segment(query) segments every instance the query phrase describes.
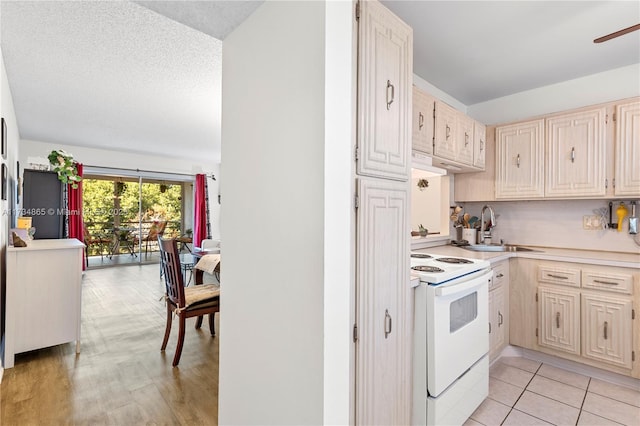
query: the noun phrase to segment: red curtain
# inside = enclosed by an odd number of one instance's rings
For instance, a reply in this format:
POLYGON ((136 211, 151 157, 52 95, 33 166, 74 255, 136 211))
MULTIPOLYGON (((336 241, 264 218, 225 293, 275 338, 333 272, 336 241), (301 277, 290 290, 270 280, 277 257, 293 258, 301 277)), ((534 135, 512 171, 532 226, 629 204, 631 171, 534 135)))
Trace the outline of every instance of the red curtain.
MULTIPOLYGON (((82 181, 79 181, 75 190, 70 183, 67 187, 68 193, 68 207, 69 213, 68 222, 69 228, 68 233, 69 238, 75 238, 84 243, 84 229, 82 212, 83 206, 82 185, 82 181)), ((76 165, 78 176, 83 177, 83 165, 80 163, 76 163, 76 165)), ((86 259, 84 259, 85 254, 83 250, 83 271, 86 267, 86 259)))
POLYGON ((196 174, 195 198, 194 213, 194 232, 193 245, 200 248, 202 240, 207 238, 207 228, 206 205, 205 182, 206 176, 203 174, 196 174))

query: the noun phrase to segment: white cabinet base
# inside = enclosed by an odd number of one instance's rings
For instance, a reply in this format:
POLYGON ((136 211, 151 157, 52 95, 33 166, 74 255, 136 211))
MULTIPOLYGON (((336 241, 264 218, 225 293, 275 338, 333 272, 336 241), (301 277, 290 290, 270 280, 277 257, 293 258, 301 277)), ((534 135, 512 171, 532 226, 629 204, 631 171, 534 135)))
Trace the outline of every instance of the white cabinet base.
POLYGON ((36 240, 28 242, 28 247, 21 248, 7 247, 7 270, 4 349, 4 368, 13 368, 15 354, 75 341, 77 353, 80 349, 82 255, 84 244, 76 239, 60 239, 58 240, 36 240))

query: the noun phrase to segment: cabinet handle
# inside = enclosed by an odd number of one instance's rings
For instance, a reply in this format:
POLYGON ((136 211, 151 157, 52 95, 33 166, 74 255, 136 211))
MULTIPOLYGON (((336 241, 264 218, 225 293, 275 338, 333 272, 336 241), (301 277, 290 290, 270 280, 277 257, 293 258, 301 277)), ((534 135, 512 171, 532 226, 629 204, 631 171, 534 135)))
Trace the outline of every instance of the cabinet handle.
POLYGON ((500 273, 496 275, 496 278, 501 278, 505 276, 501 273, 500 273))
POLYGON ((608 338, 608 323, 606 320, 604 323, 604 339, 607 340, 608 338))
POLYGON ((489 327, 489 334, 491 334, 492 330, 491 326, 491 322, 488 323, 489 327))
POLYGON ((484 148, 484 141, 482 140, 480 140, 480 152, 482 152, 484 148))
POLYGON ((556 275, 552 274, 548 274, 548 276, 554 278, 559 279, 563 279, 565 280, 570 278, 566 276, 564 276, 556 275))
POLYGON ((388 310, 385 310, 385 340, 391 332, 392 330, 392 319, 388 312, 388 310))
POLYGON ((498 325, 501 326, 503 323, 503 316, 500 311, 498 311, 498 315, 499 319, 498 325))
POLYGON ((465 132, 465 147, 468 146, 469 142, 469 137, 467 132, 465 132))
POLYGON ((516 163, 518 169, 520 166, 520 154, 517 154, 517 158, 516 161, 517 159, 516 163))
POLYGON ((557 312, 556 315, 556 328, 560 328, 560 312, 557 312))
POLYGON ((420 113, 419 111, 419 129, 421 130, 424 125, 424 116, 421 111, 420 113))
POLYGON ((575 147, 572 147, 571 154, 571 162, 574 163, 575 161, 575 147))
POLYGON ((450 129, 449 125, 446 125, 446 140, 448 140, 450 136, 450 129))
POLYGON ((392 103, 393 103, 395 96, 395 90, 394 85, 391 84, 390 80, 388 80, 387 83, 386 95, 387 105, 387 110, 389 110, 392 103), (389 96, 389 93, 391 93, 391 96, 389 96))
POLYGON ((615 282, 603 281, 599 280, 595 280, 592 282, 596 283, 610 285, 619 285, 619 283, 615 282))

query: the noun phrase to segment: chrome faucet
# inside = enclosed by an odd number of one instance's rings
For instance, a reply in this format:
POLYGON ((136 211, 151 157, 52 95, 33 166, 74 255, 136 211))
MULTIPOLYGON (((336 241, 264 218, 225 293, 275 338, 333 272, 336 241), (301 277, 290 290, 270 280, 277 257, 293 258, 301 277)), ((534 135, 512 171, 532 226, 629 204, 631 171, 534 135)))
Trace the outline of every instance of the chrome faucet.
POLYGON ((484 205, 481 211, 481 216, 480 239, 479 243, 485 244, 485 238, 491 238, 491 228, 496 227, 496 219, 494 209, 489 205, 484 205), (485 210, 489 208, 490 216, 490 221, 491 225, 485 230, 487 224, 485 220, 485 210))

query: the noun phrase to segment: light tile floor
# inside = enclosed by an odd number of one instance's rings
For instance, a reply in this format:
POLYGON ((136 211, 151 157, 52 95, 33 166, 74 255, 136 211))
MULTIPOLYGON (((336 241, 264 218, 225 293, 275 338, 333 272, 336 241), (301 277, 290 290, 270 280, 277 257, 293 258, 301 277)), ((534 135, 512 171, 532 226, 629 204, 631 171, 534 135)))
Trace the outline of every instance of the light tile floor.
POLYGON ((492 365, 490 371, 489 396, 468 419, 464 426, 483 425, 489 426, 500 425, 590 425, 594 426, 609 425, 619 425, 636 426, 640 425, 640 391, 610 383, 524 358, 514 357, 504 357, 492 365))

